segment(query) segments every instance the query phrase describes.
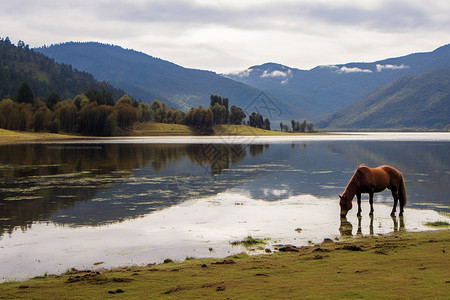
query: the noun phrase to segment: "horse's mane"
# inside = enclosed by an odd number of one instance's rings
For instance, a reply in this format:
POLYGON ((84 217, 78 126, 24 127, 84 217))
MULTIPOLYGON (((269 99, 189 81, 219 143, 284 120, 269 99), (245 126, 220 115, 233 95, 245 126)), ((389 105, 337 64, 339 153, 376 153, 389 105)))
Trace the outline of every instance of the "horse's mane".
POLYGON ((358 166, 350 180, 347 186, 347 189, 351 188, 354 192, 355 191, 359 188, 357 181, 357 179, 361 178, 363 175, 362 167, 368 167, 364 164, 362 164, 358 166))

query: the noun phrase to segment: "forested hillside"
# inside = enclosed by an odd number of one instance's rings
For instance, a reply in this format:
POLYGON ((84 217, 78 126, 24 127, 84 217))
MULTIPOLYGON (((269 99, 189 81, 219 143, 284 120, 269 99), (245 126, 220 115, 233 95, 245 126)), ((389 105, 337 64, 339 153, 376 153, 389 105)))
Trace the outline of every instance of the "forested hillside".
POLYGON ((0 39, 0 99, 14 97, 19 87, 23 82, 27 82, 32 86, 35 97, 46 97, 53 92, 57 94, 61 99, 71 98, 90 89, 102 89, 102 92, 109 92, 113 98, 117 99, 125 93, 105 83, 98 82, 91 74, 73 69, 71 65, 60 63, 56 63, 55 60, 31 49, 23 41, 19 41, 17 46, 13 45, 7 37, 6 39, 0 39))
POLYGON ((138 102, 117 89, 104 82, 99 82, 90 74, 75 70, 69 65, 57 63, 54 60, 32 50, 21 40, 16 47, 7 38, 0 40, 0 128, 13 130, 76 133, 91 135, 113 135, 118 129, 128 129, 137 121, 145 121, 150 120, 151 114, 149 106, 138 102))
POLYGON ((362 100, 332 114, 316 124, 317 127, 333 130, 351 129, 352 130, 433 130, 450 130, 450 69, 442 69, 417 75, 406 76, 375 91, 362 100))

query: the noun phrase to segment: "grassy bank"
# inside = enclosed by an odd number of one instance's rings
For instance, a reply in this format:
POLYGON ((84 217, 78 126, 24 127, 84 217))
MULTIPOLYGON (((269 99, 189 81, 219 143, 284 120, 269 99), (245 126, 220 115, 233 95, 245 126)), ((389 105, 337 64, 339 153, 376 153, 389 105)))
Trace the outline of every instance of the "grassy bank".
POLYGON ((286 248, 292 251, 253 256, 239 255, 222 259, 190 259, 180 263, 173 262, 143 267, 133 267, 111 270, 77 271, 73 270, 58 276, 44 276, 23 282, 12 282, 0 284, 0 298, 9 299, 98 299, 108 298, 115 299, 190 299, 195 298, 218 299, 254 299, 267 298, 318 299, 341 298, 400 299, 420 299, 424 298, 441 299, 447 298, 450 285, 450 230, 418 233, 398 233, 393 235, 351 239, 336 243, 331 241, 315 246, 299 248, 286 248))
MULTIPOLYGON (((119 135, 144 136, 193 136, 200 134, 190 127, 185 125, 172 124, 156 123, 147 122, 149 123, 136 123, 132 131, 119 133, 119 135)), ((275 131, 265 130, 248 126, 240 125, 214 125, 213 128, 215 136, 232 136, 236 135, 245 136, 267 136, 282 135, 280 136, 293 135, 290 133, 275 131)))
POLYGON ((25 142, 44 141, 58 140, 77 139, 87 138, 85 136, 75 135, 61 134, 37 132, 14 131, 2 129, 0 127, 0 144, 8 144, 25 142))
MULTIPOLYGON (((117 129, 114 136, 196 136, 200 134, 187 125, 156 123, 147 122, 149 123, 137 123, 132 130, 123 130, 117 129)), ((6 144, 26 142, 39 142, 61 140, 95 138, 80 135, 47 133, 45 132, 25 132, 0 129, 0 144, 6 144)), ((232 136, 236 135, 245 136, 291 136, 303 135, 299 133, 290 133, 260 129, 242 125, 214 125, 214 135, 219 136, 232 136)), ((312 133, 315 134, 326 134, 324 133, 312 133)))

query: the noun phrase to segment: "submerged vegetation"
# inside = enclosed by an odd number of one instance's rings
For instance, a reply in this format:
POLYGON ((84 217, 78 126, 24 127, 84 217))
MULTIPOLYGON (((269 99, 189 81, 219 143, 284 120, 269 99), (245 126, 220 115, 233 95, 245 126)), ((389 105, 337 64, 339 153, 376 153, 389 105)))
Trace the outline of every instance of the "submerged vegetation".
POLYGON ((450 224, 448 222, 444 221, 437 221, 433 222, 429 222, 425 224, 426 226, 433 227, 446 227, 450 226, 450 224))
POLYGON ((267 240, 266 239, 262 239, 254 238, 250 236, 247 236, 247 237, 240 241, 233 241, 229 243, 234 246, 243 245, 244 247, 248 247, 256 245, 266 244, 267 240))

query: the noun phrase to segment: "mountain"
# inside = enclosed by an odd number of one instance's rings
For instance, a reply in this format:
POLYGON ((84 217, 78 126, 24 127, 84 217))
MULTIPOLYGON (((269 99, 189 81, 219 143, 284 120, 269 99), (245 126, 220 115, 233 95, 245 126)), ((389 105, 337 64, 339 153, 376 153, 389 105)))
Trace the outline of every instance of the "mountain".
POLYGON ((384 130, 388 129, 405 130, 450 130, 450 69, 442 69, 420 74, 405 76, 376 90, 362 100, 355 103, 337 112, 330 115, 316 124, 316 127, 325 128, 331 130, 347 129, 356 130, 384 130))
MULTIPOLYGON (((121 88, 134 97, 142 101, 149 103, 156 99, 166 102, 169 106, 187 111, 192 107, 204 106, 208 107, 210 103, 210 95, 217 94, 230 99, 230 106, 234 105, 244 108, 251 104, 260 94, 260 90, 209 71, 185 68, 170 62, 139 52, 116 46, 92 42, 82 43, 71 42, 40 48, 36 50, 60 62, 70 64, 77 69, 91 73, 98 79, 106 81, 121 88)), ((290 106, 283 103, 276 103, 287 111, 292 110, 290 106)))
MULTIPOLYGON (((97 89, 101 83, 94 79, 92 75, 85 72, 81 72, 73 69, 71 65, 58 63, 46 56, 31 49, 21 41, 15 46, 7 38, 4 40, 0 40, 0 100, 6 98, 14 97, 20 85, 24 82, 28 82, 31 86, 36 97, 46 97, 52 92, 56 92, 61 99, 72 98, 79 94, 83 93, 90 89, 97 89)), ((108 91, 112 93, 113 97, 116 99, 120 98, 124 92, 109 86, 108 91)))
POLYGON ((431 52, 423 53, 417 53, 395 58, 391 58, 369 63, 352 63, 337 65, 319 66, 310 70, 302 70, 273 63, 269 63, 251 67, 246 70, 223 75, 230 78, 264 90, 287 103, 295 105, 298 110, 299 118, 315 121, 329 114, 361 99, 373 91, 395 80, 408 75, 415 75, 442 68, 450 68, 450 45, 448 44, 431 52))
POLYGON ((123 89, 132 96, 148 103, 155 99, 163 100, 170 106, 187 111, 190 107, 209 106, 209 95, 216 94, 230 99, 230 105, 236 105, 243 108, 247 114, 256 111, 266 115, 274 123, 278 121, 304 120, 316 122, 326 116, 362 99, 374 91, 405 76, 416 75, 434 70, 450 68, 450 45, 443 46, 431 52, 418 53, 366 63, 353 63, 323 66, 319 66, 310 70, 302 70, 274 63, 268 63, 252 67, 243 71, 220 75, 209 71, 188 69, 143 53, 115 46, 96 43, 75 43, 71 42, 38 49, 36 50, 53 58, 57 61, 69 64, 80 70, 92 73, 99 80, 104 80, 123 89))

